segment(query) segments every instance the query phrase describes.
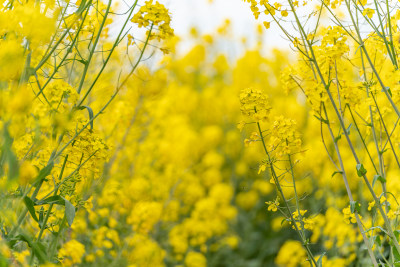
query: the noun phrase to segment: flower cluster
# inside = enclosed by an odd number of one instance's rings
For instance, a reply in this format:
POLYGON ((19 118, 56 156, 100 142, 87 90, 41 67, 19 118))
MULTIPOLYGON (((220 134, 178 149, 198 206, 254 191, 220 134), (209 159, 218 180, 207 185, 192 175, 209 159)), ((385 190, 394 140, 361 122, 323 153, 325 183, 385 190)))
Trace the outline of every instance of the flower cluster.
POLYGON ((158 65, 144 67, 139 63, 152 54, 153 41, 163 41, 171 52, 180 44, 172 36, 170 13, 162 4, 149 0, 139 7, 134 3, 123 13, 116 10, 112 2, 47 0, 19 2, 4 0, 0 12, 0 266, 208 266, 271 266, 332 266, 373 265, 380 260, 395 262, 398 253, 399 209, 397 197, 400 193, 398 105, 400 101, 399 36, 397 25, 400 20, 400 12, 387 14, 378 26, 375 21, 384 11, 363 0, 351 6, 349 16, 342 20, 338 8, 343 1, 324 1, 316 10, 310 6, 306 16, 301 16, 299 1, 275 2, 248 0, 256 18, 269 17, 262 22, 267 29, 272 21, 282 27, 291 47, 298 53, 298 61, 291 61, 285 51, 275 50, 264 57, 259 46, 244 53, 240 58, 230 58, 219 49, 221 37, 228 38, 231 24, 228 20, 214 34, 202 35, 196 28, 190 32, 197 44, 186 54, 175 53, 162 57, 158 65), (129 27, 129 21, 149 31, 143 46, 136 45, 136 27, 129 27), (116 34, 111 34, 112 24, 122 13, 126 20, 116 34), (305 22, 312 26, 314 14, 319 17, 313 30, 303 28, 305 22), (295 27, 284 25, 292 17, 295 27), (234 128, 240 119, 241 133, 234 128), (335 21, 335 25, 329 23, 325 16, 335 21), (357 25, 367 27, 360 32, 357 25))
POLYGON ((156 34, 152 33, 149 39, 157 39, 158 41, 163 40, 170 38, 174 35, 174 31, 170 26, 170 21, 171 21, 169 13, 167 9, 161 4, 157 1, 153 4, 153 0, 149 0, 140 8, 139 12, 134 15, 131 21, 138 24, 139 28, 143 27, 147 27, 150 25, 153 29, 153 27, 157 27, 158 31, 156 34))
POLYGON ((241 109, 242 113, 246 118, 250 118, 257 122, 262 121, 267 121, 269 117, 271 107, 270 107, 267 96, 260 90, 252 88, 248 88, 241 91, 239 98, 241 105, 241 109))
POLYGON ((286 155, 290 155, 299 152, 301 149, 301 143, 300 135, 295 128, 296 124, 294 120, 286 118, 280 116, 274 119, 270 132, 271 135, 268 144, 270 151, 274 151, 277 157, 281 158, 286 155))

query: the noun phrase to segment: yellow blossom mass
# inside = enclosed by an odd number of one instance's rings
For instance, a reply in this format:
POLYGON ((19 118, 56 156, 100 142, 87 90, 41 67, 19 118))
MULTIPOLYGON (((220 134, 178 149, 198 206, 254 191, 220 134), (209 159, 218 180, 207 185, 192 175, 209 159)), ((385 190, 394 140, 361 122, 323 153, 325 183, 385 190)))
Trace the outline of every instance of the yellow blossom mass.
POLYGON ((174 13, 168 9, 168 1, 145 0, 122 2, 111 0, 104 1, 2 0, 0 11, 0 266, 234 266, 314 266, 395 266, 399 259, 400 131, 400 73, 399 69, 400 35, 397 27, 400 17, 396 1, 324 1, 319 3, 288 1, 245 0, 259 25, 248 32, 258 39, 254 45, 235 35, 234 20, 226 20, 213 32, 203 33, 201 28, 191 28, 189 36, 174 36, 174 13), (284 35, 286 46, 268 50, 263 28, 276 35, 284 35), (236 46, 242 53, 232 53, 236 46))

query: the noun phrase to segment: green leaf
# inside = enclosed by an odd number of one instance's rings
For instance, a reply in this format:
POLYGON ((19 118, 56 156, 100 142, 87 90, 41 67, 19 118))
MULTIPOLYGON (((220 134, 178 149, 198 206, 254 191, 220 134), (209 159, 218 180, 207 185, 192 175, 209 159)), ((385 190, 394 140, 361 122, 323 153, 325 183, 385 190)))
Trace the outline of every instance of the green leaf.
POLYGON ((341 139, 341 135, 339 134, 336 138, 335 136, 334 142, 336 143, 341 139))
POLYGON ((354 213, 355 209, 355 205, 356 201, 350 201, 350 207, 351 213, 354 213))
POLYGON ((84 65, 88 64, 87 63, 87 61, 83 59, 77 59, 75 60, 83 64, 84 65))
POLYGON ((36 205, 52 204, 65 205, 65 199, 60 196, 61 195, 57 195, 55 196, 51 196, 36 203, 36 205))
POLYGON ((46 166, 42 169, 40 171, 35 181, 36 183, 39 182, 44 179, 50 174, 52 169, 53 169, 54 165, 54 162, 53 161, 51 162, 46 166))
POLYGON ((383 245, 382 244, 379 234, 378 236, 374 236, 374 243, 375 243, 379 246, 383 245))
POLYGON ((326 253, 327 252, 323 252, 320 256, 317 262, 317 267, 322 267, 322 260, 326 253))
POLYGON ((374 187, 374 186, 376 182, 376 181, 380 181, 382 184, 386 182, 386 179, 379 175, 374 175, 372 183, 372 187, 374 187))
POLYGON ((46 247, 43 243, 39 242, 33 242, 31 238, 25 233, 20 233, 19 235, 15 237, 15 240, 20 240, 25 242, 31 247, 34 254, 38 259, 39 261, 39 263, 43 263, 47 261, 46 252, 45 254, 46 248, 46 247))
POLYGON ((382 151, 379 151, 379 154, 382 155, 384 154, 382 153, 385 153, 388 149, 387 148, 382 151))
POLYGON ((38 219, 35 212, 34 203, 28 196, 25 196, 24 198, 24 202, 27 208, 33 219, 37 222, 38 222, 38 219))
POLYGON ((9 180, 13 180, 19 176, 19 166, 17 157, 15 155, 12 150, 13 139, 9 133, 8 130, 8 124, 5 124, 3 128, 2 145, 0 148, 0 176, 3 176, 5 172, 7 172, 7 176, 9 180), (7 163, 7 170, 5 167, 5 163, 7 163))
POLYGON ((281 225, 282 226, 285 221, 288 221, 288 219, 284 218, 283 220, 282 218, 281 225))
POLYGON ((340 171, 336 171, 331 175, 331 179, 332 178, 337 174, 341 174, 344 172, 340 171))
POLYGON ((72 203, 67 200, 67 199, 63 199, 65 200, 65 214, 67 221, 70 227, 72 225, 75 215, 75 208, 72 204, 72 203))
POLYGON ((322 122, 326 124, 329 124, 329 121, 321 118, 315 115, 313 116, 322 122))
POLYGON ((81 110, 86 108, 88 110, 90 122, 90 126, 91 128, 89 129, 93 130, 93 120, 94 114, 92 109, 88 106, 82 106, 78 108, 81 109, 81 110))
POLYGON ((349 136, 350 132, 350 131, 352 124, 351 122, 350 125, 347 127, 346 132, 349 136))
POLYGON ((396 262, 399 261, 400 261, 400 255, 396 248, 393 246, 392 242, 392 240, 390 240, 391 247, 392 245, 393 247, 393 249, 392 249, 394 257, 396 262))
POLYGON ((39 212, 39 218, 38 223, 40 227, 42 227, 44 216, 44 210, 43 206, 42 206, 39 212))
POLYGON ((87 2, 86 0, 82 0, 82 2, 81 2, 79 7, 76 11, 76 15, 77 14, 81 15, 85 9, 86 7, 86 2, 87 2))
POLYGON ((398 240, 400 235, 400 230, 394 230, 394 231, 395 236, 398 240))
POLYGON ((357 201, 350 201, 350 207, 351 213, 360 212, 360 208, 361 206, 359 202, 357 201))
POLYGON ((383 92, 387 91, 392 98, 392 93, 390 88, 389 87, 385 87, 385 89, 382 89, 382 93, 383 92))
POLYGON ((361 164, 357 164, 356 168, 357 170, 357 175, 360 177, 364 176, 367 172, 368 171, 364 168, 363 164, 359 163, 361 164))

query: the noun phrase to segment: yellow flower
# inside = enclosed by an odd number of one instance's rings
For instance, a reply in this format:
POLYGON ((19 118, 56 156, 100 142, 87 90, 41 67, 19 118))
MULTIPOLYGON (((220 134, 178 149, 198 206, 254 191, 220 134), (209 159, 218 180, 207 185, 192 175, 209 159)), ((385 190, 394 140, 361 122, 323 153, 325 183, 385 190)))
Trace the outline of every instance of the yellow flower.
POLYGON ((281 247, 279 250, 278 254, 275 259, 275 263, 279 266, 292 267, 303 266, 307 266, 303 264, 305 263, 307 258, 307 254, 305 250, 299 241, 289 240, 287 240, 281 247))
POLYGON ((207 261, 203 254, 197 252, 191 251, 186 255, 185 262, 185 266, 190 267, 206 267, 207 265, 207 261))
POLYGON ((268 205, 268 211, 276 212, 278 209, 279 205, 278 198, 277 198, 273 201, 274 202, 270 201, 264 203, 268 205))
POLYGON ((31 163, 27 161, 24 161, 21 165, 19 171, 19 182, 23 185, 25 185, 29 183, 35 179, 37 177, 38 173, 38 169, 31 163))
POLYGON ((246 192, 240 192, 236 197, 236 202, 238 206, 245 210, 251 210, 257 203, 259 199, 259 196, 256 190, 250 190, 246 192))
POLYGON ((300 43, 298 38, 296 36, 293 41, 293 45, 296 47, 298 47, 300 43))
POLYGON ((241 91, 239 97, 241 105, 241 110, 243 115, 251 118, 258 122, 259 121, 267 121, 270 111, 271 107, 269 105, 268 98, 262 91, 258 89, 249 88, 241 91))
MULTIPOLYGON (((344 215, 344 219, 347 224, 354 223, 358 222, 357 221, 354 213, 351 212, 350 206, 348 207, 343 209, 342 211, 344 215)), ((358 215, 361 220, 362 218, 362 216, 360 215, 358 215)))
POLYGON ((134 15, 131 21, 138 24, 139 28, 143 27, 147 27, 150 25, 156 26, 157 30, 154 29, 149 39, 153 39, 155 38, 159 40, 167 39, 173 37, 174 33, 173 29, 170 27, 170 23, 171 19, 167 9, 161 4, 157 1, 153 4, 153 0, 149 0, 140 8, 139 12, 134 15), (157 33, 153 32, 157 31, 157 33))
POLYGON ((260 173, 265 171, 267 166, 266 164, 260 164, 258 172, 259 175, 260 173))
POLYGON ((76 240, 71 240, 66 243, 63 246, 59 251, 58 258, 59 256, 60 260, 64 266, 72 266, 76 264, 78 264, 82 262, 82 257, 85 253, 85 247, 83 244, 76 240))
POLYGON ((375 10, 369 8, 365 8, 363 11, 363 16, 366 16, 371 19, 375 12, 375 10))
POLYGON ((369 202, 368 205, 368 211, 371 211, 372 209, 375 205, 375 201, 371 201, 373 202, 369 202))

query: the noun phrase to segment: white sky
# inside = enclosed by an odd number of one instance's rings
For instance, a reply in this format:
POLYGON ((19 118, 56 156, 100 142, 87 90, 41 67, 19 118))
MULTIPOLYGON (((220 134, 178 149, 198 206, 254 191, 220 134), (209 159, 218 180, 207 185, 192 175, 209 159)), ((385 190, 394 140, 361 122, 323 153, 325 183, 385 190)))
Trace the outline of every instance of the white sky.
MULTIPOLYGON (((186 36, 192 26, 196 26, 202 34, 214 32, 226 19, 230 19, 233 27, 235 38, 247 37, 249 41, 250 45, 254 44, 256 26, 263 21, 256 21, 249 7, 249 3, 245 2, 242 0, 215 0, 211 3, 207 0, 164 0, 164 2, 169 9, 172 16, 172 26, 176 34, 180 36, 186 36)), ((283 39, 278 29, 276 29, 272 26, 269 30, 265 31, 265 35, 264 39, 265 49, 269 49, 273 47, 281 46, 287 44, 283 39)))
POLYGON ((200 28, 206 32, 212 32, 217 26, 221 25, 226 18, 230 18, 234 24, 235 29, 237 30, 239 35, 245 33, 247 27, 251 27, 256 24, 248 5, 242 0, 214 0, 212 4, 207 0, 168 0, 167 5, 169 8, 172 15, 172 25, 178 35, 186 33, 188 28, 194 25, 200 28))

